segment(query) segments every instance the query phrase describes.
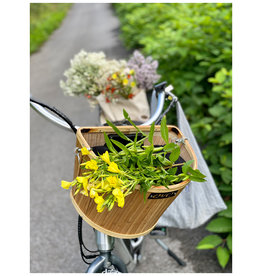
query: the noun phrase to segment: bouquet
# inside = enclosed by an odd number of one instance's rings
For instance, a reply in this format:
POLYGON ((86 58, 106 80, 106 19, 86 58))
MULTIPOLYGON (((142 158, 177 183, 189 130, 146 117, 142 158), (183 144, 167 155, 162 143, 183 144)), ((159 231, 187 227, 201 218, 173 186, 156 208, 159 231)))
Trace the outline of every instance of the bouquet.
POLYGON ((88 53, 82 50, 70 61, 71 66, 64 74, 66 78, 66 81, 60 80, 60 86, 66 95, 75 96, 84 95, 92 104, 97 103, 96 97, 102 94, 105 98, 107 103, 116 101, 120 98, 131 99, 142 89, 148 90, 153 88, 153 84, 161 77, 156 72, 159 63, 150 57, 145 58, 140 52, 135 51, 128 61, 122 60, 108 60, 103 52, 93 53, 88 53))
MULTIPOLYGON (((167 145, 157 147, 153 143, 153 139, 155 126, 153 122, 151 126, 148 136, 134 124, 124 109, 124 116, 136 130, 136 134, 133 141, 111 122, 107 122, 121 139, 126 140, 125 144, 115 139, 109 139, 108 135, 104 133, 105 140, 108 150, 104 153, 88 161, 81 163, 82 175, 77 177, 71 182, 62 180, 61 185, 65 190, 71 187, 76 186, 75 194, 80 193, 93 199, 97 205, 97 211, 102 212, 106 207, 110 212, 116 203, 119 207, 123 208, 125 204, 125 198, 134 191, 137 185, 140 185, 140 190, 144 195, 144 199, 147 192, 152 186, 164 186, 168 189, 169 185, 177 184, 188 179, 198 182, 203 182, 205 177, 199 170, 191 168, 193 160, 180 163, 175 162, 179 159, 180 153, 180 148, 178 144, 174 143, 169 143, 168 134, 168 130, 164 116, 161 123, 161 135, 167 145), (149 141, 150 145, 146 146, 144 144, 145 139, 149 141)), ((92 158, 89 149, 84 147, 81 150, 83 156, 87 155, 92 158)))

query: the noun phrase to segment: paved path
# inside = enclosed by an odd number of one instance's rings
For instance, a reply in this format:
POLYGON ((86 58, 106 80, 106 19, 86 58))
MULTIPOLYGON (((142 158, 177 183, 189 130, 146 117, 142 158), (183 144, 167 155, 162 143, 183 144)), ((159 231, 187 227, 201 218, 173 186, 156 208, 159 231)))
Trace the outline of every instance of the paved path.
MULTIPOLYGON (((69 198, 69 193, 60 187, 61 179, 72 180, 73 174, 73 153, 75 142, 75 136, 71 133, 58 128, 31 110, 30 118, 31 128, 31 142, 30 157, 31 161, 30 216, 30 238, 31 248, 30 256, 31 272, 40 272, 44 273, 55 272, 83 272, 87 269, 80 257, 77 234, 77 220, 78 216, 69 198)), ((109 4, 74 4, 59 29, 55 31, 48 41, 44 44, 40 51, 31 56, 31 93, 35 98, 43 101, 48 104, 55 106, 69 116, 76 125, 98 125, 98 109, 91 110, 87 102, 81 98, 65 97, 59 87, 59 80, 63 77, 63 73, 69 66, 69 60, 82 49, 89 51, 104 51, 108 57, 117 58, 124 58, 128 54, 118 39, 118 22, 111 9, 109 4)), ((136 268, 135 272, 220 272, 221 270, 217 264, 215 254, 210 259, 210 252, 197 251, 193 248, 206 233, 202 228, 194 230, 183 230, 171 229, 170 237, 165 240, 175 252, 189 264, 184 268, 179 267, 155 242, 147 238, 145 242, 145 249, 143 262, 136 268)), ((84 227, 84 239, 90 249, 95 249, 93 230, 85 222, 84 227)))

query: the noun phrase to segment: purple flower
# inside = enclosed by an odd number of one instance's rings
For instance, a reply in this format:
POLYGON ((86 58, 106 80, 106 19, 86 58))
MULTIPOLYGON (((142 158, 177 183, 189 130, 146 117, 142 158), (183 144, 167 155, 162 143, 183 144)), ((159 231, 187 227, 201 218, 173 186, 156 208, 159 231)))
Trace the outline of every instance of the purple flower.
POLYGON ((137 50, 136 50, 131 57, 128 62, 127 65, 129 68, 134 70, 136 74, 135 75, 137 86, 146 90, 148 90, 152 89, 154 84, 158 81, 160 77, 161 76, 157 74, 158 61, 154 60, 151 56, 146 57, 146 58, 137 50))

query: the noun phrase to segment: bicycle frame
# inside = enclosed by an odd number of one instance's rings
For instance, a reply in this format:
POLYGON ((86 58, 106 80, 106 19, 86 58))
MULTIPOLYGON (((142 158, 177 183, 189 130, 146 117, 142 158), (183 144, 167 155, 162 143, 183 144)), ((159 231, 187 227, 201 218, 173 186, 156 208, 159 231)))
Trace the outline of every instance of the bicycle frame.
MULTIPOLYGON (((107 235, 94 229, 96 238, 96 242, 98 250, 101 254, 91 263, 86 272, 91 273, 99 272, 110 270, 110 266, 113 266, 117 269, 114 271, 119 271, 125 273, 127 272, 127 268, 125 264, 121 259, 116 256, 112 254, 114 247, 115 242, 115 238, 107 235)), ((174 88, 171 86, 165 87, 166 81, 157 85, 153 91, 151 99, 151 115, 150 119, 141 125, 149 125, 158 120, 159 119, 164 107, 165 97, 168 96, 172 96, 172 100, 177 99, 170 91, 174 88)), ((119 239, 119 243, 118 243, 121 254, 123 256, 131 263, 135 266, 139 258, 139 250, 141 247, 144 237, 140 237, 135 240, 131 240, 130 244, 132 253, 129 251, 123 240, 119 239)), ((72 131, 72 127, 68 123, 54 115, 45 108, 35 101, 30 99, 30 103, 31 107, 41 115, 56 125, 63 128, 63 129, 72 131)), ((74 126, 76 130, 80 126, 75 126, 74 126)))
POLYGON ((96 242, 99 253, 100 251, 100 256, 97 257, 91 264, 88 268, 86 272, 89 273, 93 273, 100 272, 105 269, 105 270, 109 269, 112 265, 118 269, 116 270, 126 273, 128 272, 125 263, 119 258, 111 253, 114 248, 115 238, 107 235, 103 233, 96 230, 95 229, 96 242))

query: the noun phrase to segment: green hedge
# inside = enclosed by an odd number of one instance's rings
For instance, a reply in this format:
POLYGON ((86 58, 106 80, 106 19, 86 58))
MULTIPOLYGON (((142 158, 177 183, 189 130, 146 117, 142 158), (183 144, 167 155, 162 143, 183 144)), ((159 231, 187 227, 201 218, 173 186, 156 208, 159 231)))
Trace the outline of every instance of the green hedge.
MULTIPOLYGON (((196 136, 203 149, 204 154, 211 166, 212 173, 216 176, 217 184, 224 190, 224 185, 230 185, 231 179, 231 141, 232 115, 231 94, 227 92, 218 93, 216 86, 220 83, 223 87, 224 78, 222 74, 231 70, 232 42, 232 4, 203 3, 189 4, 160 3, 150 4, 139 3, 125 4, 119 3, 114 6, 121 23, 121 36, 127 48, 132 49, 139 49, 146 55, 151 55, 159 61, 159 72, 162 76, 162 80, 166 80, 175 87, 174 92, 179 98, 187 115, 196 136), (216 82, 210 80, 223 68, 223 72, 218 73, 216 82)), ((175 123, 175 115, 169 117, 170 123, 175 123)))
POLYGON ((66 15, 68 11, 72 4, 68 4, 62 3, 61 4, 55 3, 30 3, 30 53, 37 51, 42 44, 47 40, 50 35, 55 29, 59 27, 63 19, 66 15))
MULTIPOLYGON (((218 187, 227 204, 231 203, 232 187, 232 65, 232 4, 210 3, 153 3, 148 4, 142 3, 132 3, 128 4, 116 3, 114 7, 121 24, 121 36, 127 49, 139 49, 145 55, 150 55, 159 61, 159 68, 158 73, 162 75, 161 81, 165 80, 174 86, 174 92, 179 98, 209 166, 218 187)), ((168 114, 169 123, 176 123, 175 109, 172 114, 168 114)))

